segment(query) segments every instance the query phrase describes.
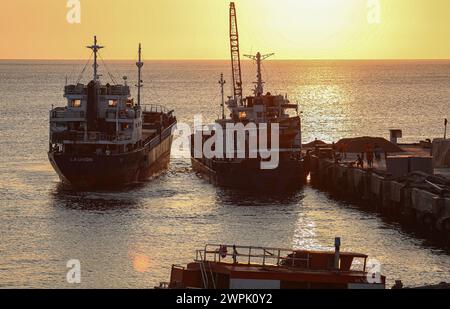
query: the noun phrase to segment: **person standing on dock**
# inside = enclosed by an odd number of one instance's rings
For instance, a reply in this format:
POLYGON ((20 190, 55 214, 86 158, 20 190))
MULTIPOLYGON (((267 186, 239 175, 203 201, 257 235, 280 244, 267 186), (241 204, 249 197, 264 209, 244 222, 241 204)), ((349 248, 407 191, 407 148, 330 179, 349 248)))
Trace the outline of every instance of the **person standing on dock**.
POLYGON ((375 156, 375 160, 378 162, 376 163, 380 163, 381 159, 381 154, 382 150, 377 143, 375 146, 374 152, 375 156))
POLYGON ((237 264, 237 258, 238 254, 237 250, 236 245, 233 245, 233 252, 232 256, 233 260, 233 264, 237 264))
POLYGON ((362 157, 358 154, 357 157, 357 162, 356 160, 357 166, 358 167, 364 168, 364 161, 362 157))
POLYGON ((374 155, 372 146, 369 144, 367 144, 365 148, 367 161, 369 169, 373 167, 373 163, 374 155))

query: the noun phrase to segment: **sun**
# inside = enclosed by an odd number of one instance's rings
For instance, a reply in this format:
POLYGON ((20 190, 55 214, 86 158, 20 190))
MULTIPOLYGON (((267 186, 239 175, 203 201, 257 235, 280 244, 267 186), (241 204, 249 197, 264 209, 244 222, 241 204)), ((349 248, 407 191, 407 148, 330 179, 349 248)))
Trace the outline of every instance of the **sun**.
POLYGON ((335 37, 344 35, 352 30, 352 27, 357 27, 357 19, 361 17, 361 13, 364 13, 365 4, 365 0, 286 0, 276 1, 266 0, 261 2, 260 7, 263 9, 265 28, 276 36, 281 36, 286 40, 296 44, 306 45, 318 47, 327 47, 330 41, 335 37))

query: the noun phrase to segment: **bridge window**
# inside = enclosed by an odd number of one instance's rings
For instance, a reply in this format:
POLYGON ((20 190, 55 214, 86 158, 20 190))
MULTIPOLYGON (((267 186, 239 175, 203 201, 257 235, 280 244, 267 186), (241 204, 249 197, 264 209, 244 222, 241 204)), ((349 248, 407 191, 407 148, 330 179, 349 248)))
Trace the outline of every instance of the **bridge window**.
POLYGON ((81 107, 81 100, 79 99, 73 99, 69 101, 69 106, 74 108, 78 108, 81 107))
POLYGON ((109 100, 108 102, 108 106, 111 107, 116 107, 118 103, 118 100, 109 100))

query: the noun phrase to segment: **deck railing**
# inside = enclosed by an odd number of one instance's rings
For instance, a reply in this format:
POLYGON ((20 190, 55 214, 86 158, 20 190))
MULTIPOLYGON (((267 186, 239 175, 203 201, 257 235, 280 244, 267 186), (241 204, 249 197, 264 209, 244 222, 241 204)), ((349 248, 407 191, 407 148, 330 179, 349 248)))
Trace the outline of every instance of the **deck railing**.
POLYGON ((98 132, 88 132, 85 136, 85 132, 75 131, 65 131, 63 132, 57 132, 51 134, 51 140, 55 142, 58 141, 81 141, 94 142, 107 141, 112 142, 132 140, 132 136, 130 135, 118 134, 120 135, 109 135, 104 133, 98 132))
POLYGON ((144 104, 143 106, 142 104, 143 110, 144 112, 148 112, 163 113, 168 113, 169 111, 167 108, 161 105, 148 104, 144 104))
POLYGON ((81 119, 85 117, 85 112, 83 111, 75 111, 64 109, 58 109, 58 108, 51 111, 51 118, 56 119, 72 118, 77 119, 81 119))
POLYGON ((244 246, 216 244, 207 244, 204 249, 196 251, 196 257, 195 261, 200 262, 222 262, 227 263, 230 256, 232 258, 231 262, 236 263, 243 264, 247 263, 248 265, 253 264, 265 266, 270 265, 292 267, 297 267, 302 266, 305 268, 309 268, 310 257, 308 253, 305 257, 298 257, 296 251, 289 249, 264 247, 244 246))

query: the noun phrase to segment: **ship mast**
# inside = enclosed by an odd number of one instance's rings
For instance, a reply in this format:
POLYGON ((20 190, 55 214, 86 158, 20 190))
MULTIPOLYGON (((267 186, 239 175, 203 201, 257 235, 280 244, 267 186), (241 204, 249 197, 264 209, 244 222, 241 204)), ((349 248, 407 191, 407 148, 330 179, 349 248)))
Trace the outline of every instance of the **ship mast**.
POLYGON ((233 83, 234 99, 237 104, 242 105, 242 85, 241 66, 240 62, 239 39, 237 21, 236 11, 234 2, 231 2, 230 5, 230 40, 231 57, 232 71, 233 83))
POLYGON ((137 99, 138 101, 138 106, 142 105, 141 104, 141 89, 143 86, 141 76, 141 70, 144 64, 144 62, 142 62, 141 55, 141 44, 139 44, 139 50, 138 52, 139 56, 138 61, 136 64, 136 65, 138 68, 138 83, 136 86, 138 89, 137 99))
POLYGON ((99 50, 105 47, 97 45, 97 38, 98 37, 94 36, 94 45, 90 46, 86 46, 93 51, 94 55, 94 62, 93 66, 94 70, 94 81, 98 81, 99 77, 98 73, 97 75, 98 70, 97 55, 99 50))
POLYGON ((226 83, 226 82, 223 78, 223 73, 221 73, 221 77, 220 78, 219 83, 221 87, 221 103, 222 115, 222 119, 225 119, 225 105, 224 98, 224 86, 226 83))
POLYGON ((243 55, 246 57, 256 61, 257 65, 257 80, 255 83, 256 85, 254 91, 255 96, 262 95, 263 95, 264 91, 263 87, 264 83, 262 79, 262 74, 261 65, 262 61, 274 55, 274 53, 263 55, 259 52, 255 55, 243 55))

